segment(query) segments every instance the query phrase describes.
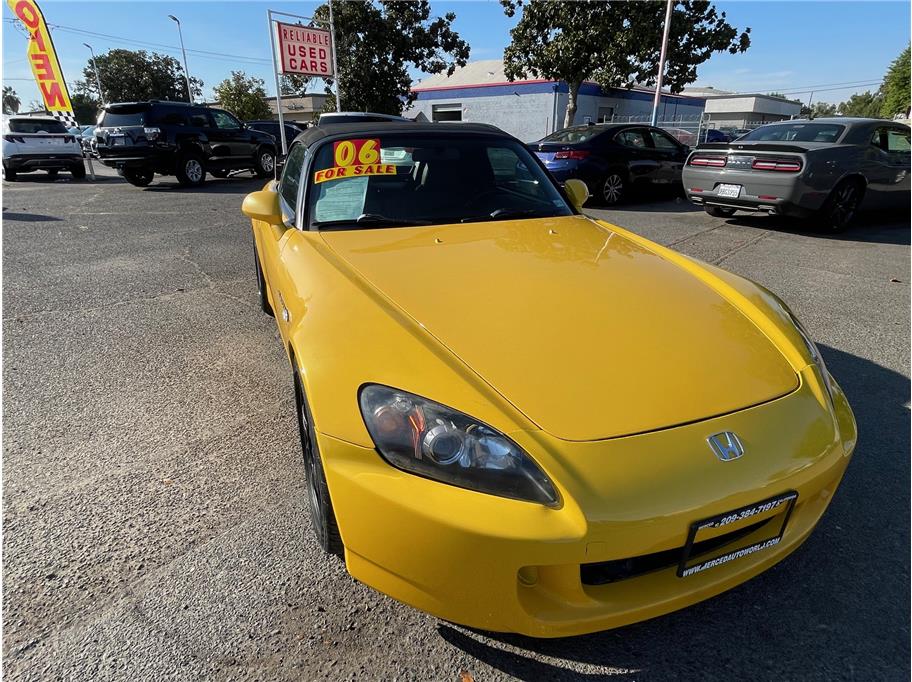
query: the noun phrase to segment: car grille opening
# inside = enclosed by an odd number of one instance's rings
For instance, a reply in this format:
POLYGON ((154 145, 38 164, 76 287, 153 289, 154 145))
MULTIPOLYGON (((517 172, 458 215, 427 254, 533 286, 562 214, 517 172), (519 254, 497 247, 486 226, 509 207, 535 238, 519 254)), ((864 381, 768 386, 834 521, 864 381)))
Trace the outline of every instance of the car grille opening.
MULTIPOLYGON (((581 582, 585 585, 602 585, 628 579, 655 571, 677 566, 684 550, 684 546, 640 556, 595 563, 580 564, 581 582)), ((773 519, 765 519, 758 522, 723 535, 694 543, 690 555, 693 558, 724 546, 748 535, 767 524, 773 519)))

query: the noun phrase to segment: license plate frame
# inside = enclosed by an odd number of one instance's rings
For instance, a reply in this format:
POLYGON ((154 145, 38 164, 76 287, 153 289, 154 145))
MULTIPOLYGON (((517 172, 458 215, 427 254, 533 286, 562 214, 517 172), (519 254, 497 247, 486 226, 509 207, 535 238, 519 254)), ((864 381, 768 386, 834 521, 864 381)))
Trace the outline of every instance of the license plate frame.
POLYGON ((729 198, 738 198, 743 190, 743 186, 734 184, 720 183, 717 188, 716 195, 720 197, 729 198))
POLYGON ((691 524, 686 542, 677 569, 677 577, 682 578, 701 573, 706 570, 778 545, 783 536, 798 497, 798 491, 791 490, 746 506, 696 521, 691 524), (782 517, 778 530, 774 535, 753 541, 747 545, 730 549, 723 554, 688 565, 698 531, 708 528, 717 528, 739 522, 756 515, 765 513, 782 505, 786 505, 783 511, 771 517, 770 520, 782 517))

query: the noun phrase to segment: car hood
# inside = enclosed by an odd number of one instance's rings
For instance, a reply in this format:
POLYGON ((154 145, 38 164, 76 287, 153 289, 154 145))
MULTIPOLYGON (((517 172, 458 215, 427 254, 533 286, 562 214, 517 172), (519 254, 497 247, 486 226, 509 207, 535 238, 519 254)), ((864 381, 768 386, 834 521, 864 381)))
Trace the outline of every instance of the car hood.
POLYGON ((556 218, 422 227, 324 232, 324 241, 358 273, 421 325, 539 427, 563 440, 586 441, 639 433, 709 418, 768 401, 796 389, 799 378, 780 352, 748 318, 702 281, 645 248, 579 215, 556 218))

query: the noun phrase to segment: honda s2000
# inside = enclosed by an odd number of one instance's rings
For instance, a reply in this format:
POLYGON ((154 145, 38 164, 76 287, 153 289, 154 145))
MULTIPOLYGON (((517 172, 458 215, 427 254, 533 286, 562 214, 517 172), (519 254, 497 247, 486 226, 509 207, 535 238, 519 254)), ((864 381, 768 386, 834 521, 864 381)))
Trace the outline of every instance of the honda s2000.
POLYGON ((776 564, 807 539, 829 503, 855 449, 856 429, 851 409, 813 342, 783 302, 761 286, 579 213, 587 191, 576 179, 560 188, 522 143, 492 127, 472 124, 362 123, 312 128, 298 137, 289 152, 281 180, 247 196, 242 209, 252 220, 261 306, 275 316, 293 375, 312 525, 323 550, 342 555, 350 575, 388 595, 450 621, 490 630, 556 637, 601 630, 667 613, 727 590, 776 564))

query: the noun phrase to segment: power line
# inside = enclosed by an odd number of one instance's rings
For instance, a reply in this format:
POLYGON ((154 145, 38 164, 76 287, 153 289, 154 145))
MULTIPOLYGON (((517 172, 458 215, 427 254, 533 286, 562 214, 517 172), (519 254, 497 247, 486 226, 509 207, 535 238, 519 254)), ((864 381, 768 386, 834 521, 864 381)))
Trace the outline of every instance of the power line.
MULTIPOLYGON (((125 44, 169 50, 176 53, 180 51, 179 47, 175 46, 108 34, 57 24, 48 24, 48 27, 61 31, 74 34, 106 39, 125 44)), ((198 57, 223 60, 227 58, 250 63, 265 64, 272 64, 269 59, 237 55, 203 50, 188 49, 186 51, 198 57)), ((4 21, 18 25, 18 19, 6 18, 4 21)))

